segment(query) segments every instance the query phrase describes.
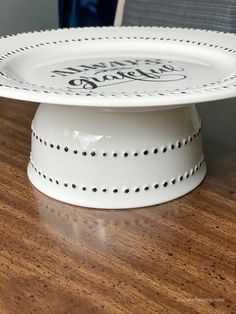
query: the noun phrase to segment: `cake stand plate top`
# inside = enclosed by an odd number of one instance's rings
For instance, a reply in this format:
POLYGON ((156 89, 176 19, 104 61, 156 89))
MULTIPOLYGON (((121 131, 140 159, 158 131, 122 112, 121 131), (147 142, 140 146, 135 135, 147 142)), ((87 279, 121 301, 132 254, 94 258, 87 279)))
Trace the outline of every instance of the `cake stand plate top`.
POLYGON ((101 28, 77 28, 27 33, 4 37, 0 38, 0 96, 24 100, 56 104, 115 109, 144 110, 153 109, 234 97, 236 93, 236 36, 232 34, 190 29, 147 27, 103 27, 101 28))

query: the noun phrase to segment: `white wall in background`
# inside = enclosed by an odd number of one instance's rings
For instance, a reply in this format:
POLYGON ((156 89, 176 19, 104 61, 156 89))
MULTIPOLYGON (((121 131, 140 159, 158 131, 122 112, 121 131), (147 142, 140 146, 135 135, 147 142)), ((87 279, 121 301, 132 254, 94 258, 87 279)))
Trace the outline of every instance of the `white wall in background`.
POLYGON ((43 29, 58 28, 58 0, 0 0, 0 36, 4 35, 43 29))

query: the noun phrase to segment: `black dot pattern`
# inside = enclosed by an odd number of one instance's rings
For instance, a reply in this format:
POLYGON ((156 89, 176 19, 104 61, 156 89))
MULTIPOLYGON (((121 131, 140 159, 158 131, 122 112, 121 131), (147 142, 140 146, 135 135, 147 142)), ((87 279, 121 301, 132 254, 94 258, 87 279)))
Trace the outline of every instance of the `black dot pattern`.
MULTIPOLYGON (((236 54, 236 50, 222 45, 210 44, 202 41, 181 39, 177 38, 141 36, 126 36, 121 37, 117 36, 110 36, 106 37, 96 37, 74 38, 41 43, 38 43, 9 51, 0 56, 0 63, 4 61, 8 58, 20 53, 45 46, 53 45, 58 46, 61 44, 72 42, 103 41, 108 39, 113 40, 124 40, 128 39, 137 40, 163 42, 171 42, 189 45, 194 48, 193 46, 213 48, 217 51, 223 51, 232 55, 236 54)), ((155 96, 178 95, 183 95, 197 93, 204 93, 207 91, 227 89, 229 88, 236 87, 235 82, 236 75, 232 75, 231 77, 227 77, 217 81, 213 81, 207 84, 202 84, 201 86, 197 86, 190 90, 181 90, 178 88, 172 91, 168 90, 161 92, 157 90, 151 93, 134 91, 133 93, 124 92, 114 93, 116 92, 109 93, 109 95, 118 97, 118 95, 129 97, 130 95, 133 97, 147 96, 155 96)), ((0 72, 1 76, 8 79, 10 78, 12 82, 16 83, 16 85, 0 84, 3 86, 11 89, 31 91, 37 93, 41 93, 59 95, 82 95, 91 96, 91 93, 86 92, 86 94, 80 93, 78 91, 62 90, 47 87, 25 82, 12 77, 6 72, 0 72)), ((107 93, 100 91, 96 92, 94 90, 92 94, 107 97, 107 93)), ((219 33, 224 33, 222 32, 205 30, 204 32, 219 33)), ((5 38, 9 38, 13 36, 3 37, 5 38)))
POLYGON ((199 162, 192 168, 187 172, 178 176, 177 178, 171 178, 170 180, 166 180, 158 183, 156 182, 151 185, 145 185, 141 187, 127 187, 122 189, 117 187, 112 188, 104 187, 100 188, 96 187, 80 186, 78 184, 74 183, 68 184, 68 182, 62 182, 57 178, 58 179, 53 179, 52 177, 47 175, 37 168, 32 160, 32 157, 30 160, 30 164, 36 173, 44 180, 48 179, 50 183, 54 183, 59 186, 61 185, 65 188, 70 188, 70 187, 74 190, 80 190, 84 192, 89 191, 93 191, 91 192, 96 193, 100 192, 105 193, 109 192, 115 194, 116 194, 120 191, 126 194, 128 194, 132 192, 136 193, 147 192, 153 190, 158 190, 162 187, 163 188, 168 188, 169 185, 176 185, 177 183, 181 183, 182 181, 187 180, 196 173, 200 169, 204 162, 204 155, 199 162))
POLYGON ((182 148, 191 143, 200 135, 201 131, 201 126, 191 135, 184 139, 180 140, 175 143, 172 143, 162 147, 155 147, 151 149, 146 149, 138 151, 137 150, 132 152, 125 151, 120 153, 116 151, 111 152, 107 152, 103 150, 98 152, 94 150, 89 151, 83 150, 80 151, 79 148, 63 146, 64 145, 58 144, 48 143, 48 141, 37 134, 32 125, 32 137, 37 141, 43 145, 47 146, 51 149, 55 149, 59 152, 60 151, 64 151, 64 152, 79 156, 79 152, 84 157, 94 157, 98 156, 105 157, 111 157, 116 158, 120 157, 129 158, 143 156, 147 157, 151 155, 158 155, 159 152, 164 154, 173 150, 182 148))

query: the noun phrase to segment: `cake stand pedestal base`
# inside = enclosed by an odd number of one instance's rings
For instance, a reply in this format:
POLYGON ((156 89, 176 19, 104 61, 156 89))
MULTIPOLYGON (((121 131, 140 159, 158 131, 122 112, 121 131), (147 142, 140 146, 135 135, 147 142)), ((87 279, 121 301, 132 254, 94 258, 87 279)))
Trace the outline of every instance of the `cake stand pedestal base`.
POLYGON ((58 200, 68 203, 87 207, 100 208, 132 208, 153 205, 172 200, 189 192, 198 186, 204 178, 206 173, 206 167, 202 150, 201 125, 195 106, 191 105, 170 109, 152 111, 134 112, 111 111, 98 109, 88 109, 72 106, 41 104, 38 109, 32 124, 32 147, 28 172, 29 179, 36 188, 47 195, 58 200))

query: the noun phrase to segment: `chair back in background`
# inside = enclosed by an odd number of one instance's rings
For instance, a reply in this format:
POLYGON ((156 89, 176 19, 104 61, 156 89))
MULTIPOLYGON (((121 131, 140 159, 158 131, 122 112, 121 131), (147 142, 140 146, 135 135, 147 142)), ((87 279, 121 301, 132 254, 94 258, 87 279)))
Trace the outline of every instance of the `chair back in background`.
POLYGON ((122 25, 126 26, 130 25, 141 26, 163 26, 176 27, 197 28, 236 33, 236 0, 159 0, 124 0, 120 0, 120 11, 123 11, 122 25))

